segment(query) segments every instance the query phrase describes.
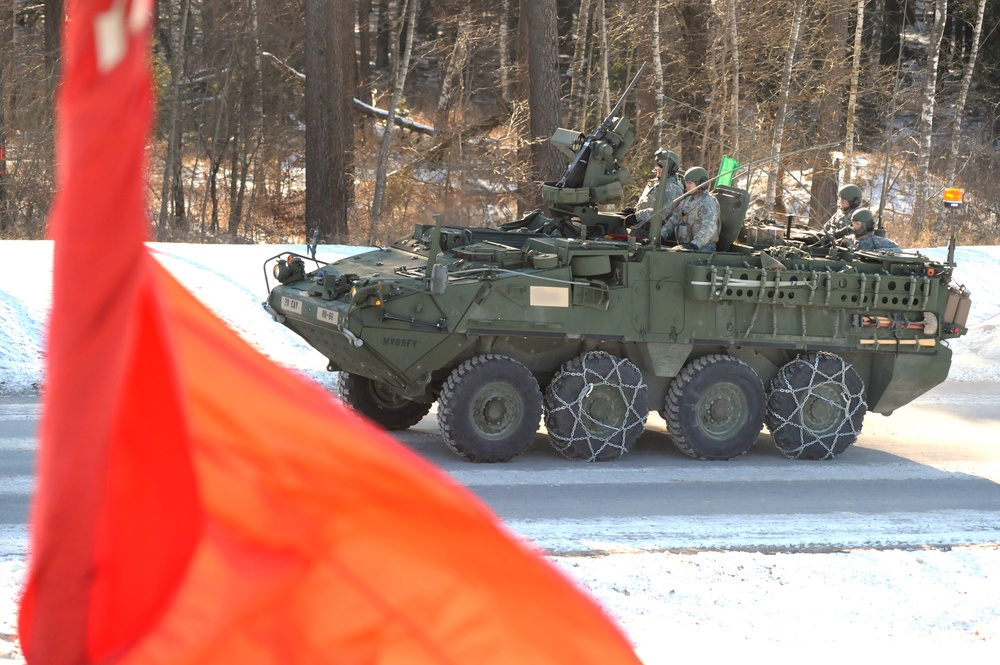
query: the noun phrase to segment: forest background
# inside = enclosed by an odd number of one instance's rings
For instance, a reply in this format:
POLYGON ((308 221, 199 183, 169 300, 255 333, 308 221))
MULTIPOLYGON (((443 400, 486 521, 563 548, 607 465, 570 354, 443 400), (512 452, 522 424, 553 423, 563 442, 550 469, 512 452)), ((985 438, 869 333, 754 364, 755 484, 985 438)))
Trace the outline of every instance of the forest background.
MULTIPOLYGON (((586 132, 602 122, 643 61, 649 64, 624 109, 637 137, 623 164, 634 174, 621 208, 635 201, 653 166, 653 154, 660 146, 679 152, 684 168, 701 164, 713 172, 724 154, 747 166, 740 184, 753 190, 756 216, 797 214, 823 222, 835 209, 841 184, 858 183, 891 236, 905 246, 942 245, 954 227, 961 244, 995 244, 1000 236, 1000 139, 1000 2, 983 0, 357 0, 156 0, 153 55, 158 117, 150 144, 149 201, 151 236, 160 241, 248 243, 301 242, 317 231, 322 243, 385 244, 440 213, 448 224, 492 226, 541 206, 540 183, 559 179, 567 164, 547 139, 560 126, 586 132), (948 215, 940 204, 943 189, 963 187, 967 204, 960 215, 948 215)), ((0 239, 42 238, 55 184, 53 103, 60 69, 60 30, 67 0, 0 0, 0 239)))

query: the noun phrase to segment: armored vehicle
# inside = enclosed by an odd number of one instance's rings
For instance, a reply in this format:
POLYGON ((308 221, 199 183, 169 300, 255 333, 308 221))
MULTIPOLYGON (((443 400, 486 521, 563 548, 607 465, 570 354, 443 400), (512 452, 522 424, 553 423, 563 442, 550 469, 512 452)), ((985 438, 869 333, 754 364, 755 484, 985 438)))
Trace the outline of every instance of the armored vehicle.
POLYGON ((326 264, 311 256, 285 253, 267 260, 264 274, 278 280, 264 305, 268 312, 328 358, 330 371, 339 371, 339 391, 345 403, 388 429, 404 429, 422 420, 436 400, 441 434, 452 451, 474 463, 512 460, 532 443, 542 419, 552 445, 567 457, 589 461, 612 460, 626 454, 643 431, 650 410, 660 413, 676 446, 693 458, 723 461, 746 453, 766 424, 777 447, 790 459, 827 459, 841 453, 858 438, 867 411, 888 415, 946 379, 952 358, 947 340, 965 334, 970 294, 952 281, 953 262, 933 262, 919 255, 856 252, 823 232, 766 223, 746 224, 747 192, 735 187, 714 187, 723 227, 715 253, 691 251, 659 238, 666 210, 658 210, 645 238, 628 227, 630 212, 601 210, 619 201, 630 176, 620 160, 634 138, 627 118, 614 116, 588 135, 561 129, 551 138, 570 162, 565 177, 542 187, 548 207, 494 229, 417 223, 413 235, 385 247, 326 264))

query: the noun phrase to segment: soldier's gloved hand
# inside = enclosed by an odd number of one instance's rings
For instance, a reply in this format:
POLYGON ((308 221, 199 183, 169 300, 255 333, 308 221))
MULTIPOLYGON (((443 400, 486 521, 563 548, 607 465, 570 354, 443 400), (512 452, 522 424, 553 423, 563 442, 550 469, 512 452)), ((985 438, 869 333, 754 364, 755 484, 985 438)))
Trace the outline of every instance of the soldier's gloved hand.
POLYGON ((627 213, 623 220, 623 225, 626 227, 631 227, 635 226, 638 222, 636 215, 635 216, 634 211, 630 212, 627 210, 622 212, 627 213))
POLYGON ((682 248, 694 251, 698 251, 699 248, 698 245, 692 242, 688 242, 686 243, 682 243, 681 246, 682 248))

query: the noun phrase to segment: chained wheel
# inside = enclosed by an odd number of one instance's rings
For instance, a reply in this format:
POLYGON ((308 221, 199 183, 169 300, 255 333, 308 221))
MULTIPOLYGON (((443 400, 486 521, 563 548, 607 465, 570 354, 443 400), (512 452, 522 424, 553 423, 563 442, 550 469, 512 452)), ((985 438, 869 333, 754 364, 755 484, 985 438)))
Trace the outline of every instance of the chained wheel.
POLYGON ((616 459, 627 453, 644 430, 646 418, 649 412, 647 389, 639 369, 630 361, 602 352, 588 352, 565 363, 550 383, 545 396, 545 422, 553 447, 568 458, 590 461, 602 461, 616 459))
POLYGON ((854 367, 838 356, 830 353, 819 352, 805 354, 783 366, 772 380, 765 421, 779 450, 788 458, 814 460, 829 459, 842 453, 858 439, 867 409, 864 384, 854 367))
POLYGON ((677 447, 691 458, 710 460, 728 460, 743 455, 753 446, 763 426, 766 398, 762 382, 754 370, 744 362, 727 355, 709 355, 697 359, 686 365, 672 383, 665 401, 665 419, 672 439, 677 447))
POLYGON ((416 424, 429 412, 431 405, 406 399, 391 387, 368 378, 342 371, 338 378, 338 391, 343 401, 354 410, 388 430, 404 430, 416 424))
POLYGON ((542 409, 542 396, 536 379, 524 365, 508 357, 491 354, 473 357, 457 367, 444 383, 438 402, 438 419, 441 432, 446 443, 456 454, 472 462, 501 462, 508 461, 525 451, 531 444, 539 425, 542 409))

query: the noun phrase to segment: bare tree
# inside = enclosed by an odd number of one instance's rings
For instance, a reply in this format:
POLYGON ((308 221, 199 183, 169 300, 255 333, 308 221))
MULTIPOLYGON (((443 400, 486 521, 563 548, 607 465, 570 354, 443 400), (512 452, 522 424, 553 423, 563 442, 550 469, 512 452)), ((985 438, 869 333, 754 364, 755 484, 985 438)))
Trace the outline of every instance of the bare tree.
POLYGON ((12 226, 9 210, 7 163, 6 153, 7 147, 7 119, 6 112, 8 101, 6 80, 9 75, 9 57, 12 46, 13 34, 13 5, 12 0, 0 0, 0 237, 5 237, 12 226))
POLYGON ((167 11, 170 16, 170 49, 172 56, 170 63, 171 88, 169 129, 167 139, 167 153, 163 173, 160 208, 157 226, 158 236, 162 238, 167 233, 168 219, 168 203, 173 202, 173 225, 182 231, 186 230, 186 217, 183 188, 181 180, 181 133, 181 84, 185 69, 185 58, 186 38, 190 8, 190 0, 178 0, 179 4, 168 2, 167 11))
POLYGON ((730 83, 731 87, 730 102, 730 142, 731 149, 736 155, 740 155, 740 124, 739 119, 740 97, 740 59, 737 16, 736 4, 737 0, 726 0, 727 19, 726 24, 726 32, 731 61, 730 83))
POLYGON ((949 154, 945 172, 945 182, 950 186, 954 184, 956 175, 959 149, 961 141, 962 122, 974 71, 977 62, 986 6, 986 0, 979 0, 976 20, 973 30, 973 35, 969 50, 968 60, 963 67, 962 79, 959 96, 956 102, 950 142, 949 154))
MULTIPOLYGON (((818 117, 816 132, 819 144, 837 143, 843 135, 843 103, 845 80, 848 4, 848 0, 827 0, 820 41, 821 49, 827 53, 822 63, 820 92, 817 99, 818 117)), ((813 164, 813 177, 810 196, 810 216, 817 220, 825 220, 832 214, 839 199, 837 198, 839 170, 828 149, 816 152, 813 164)))
POLYGON ((63 18, 63 0, 44 0, 44 31, 45 57, 44 61, 46 76, 53 90, 58 77, 61 48, 61 29, 63 18))
POLYGON ((388 165, 389 153, 396 110, 401 101, 413 45, 418 0, 403 0, 407 16, 405 22, 400 16, 395 20, 390 39, 390 59, 394 85, 376 167, 376 175, 371 216, 371 224, 368 240, 369 244, 375 244, 377 240, 378 225, 381 217, 388 165), (406 42, 401 54, 398 46, 404 25, 408 26, 406 42))
POLYGON ((593 0, 581 0, 574 31, 574 50, 571 69, 572 73, 569 101, 569 116, 571 120, 571 126, 581 127, 585 121, 586 113, 586 83, 585 73, 588 69, 587 58, 587 46, 589 42, 589 27, 593 0))
MULTIPOLYGON (((792 71, 796 55, 805 7, 805 0, 796 0, 789 39, 786 51, 778 103, 774 124, 774 130, 771 154, 776 155, 781 154, 787 104, 791 86, 792 71)), ((769 214, 774 209, 778 179, 777 166, 770 167, 768 172, 767 189, 764 207, 765 214, 769 214)))
POLYGON ((595 12, 595 19, 598 25, 599 45, 601 57, 599 71, 600 80, 599 101, 598 105, 604 118, 610 113, 611 107, 609 77, 609 52, 606 7, 605 0, 597 0, 597 6, 595 12))
POLYGON ((558 42, 555 0, 531 0, 528 4, 527 20, 531 36, 527 56, 529 87, 530 126, 532 138, 532 151, 535 177, 541 181, 556 179, 563 169, 564 163, 557 150, 547 140, 557 128, 560 121, 560 104, 558 58, 558 42))
POLYGON ((346 242, 349 236, 348 221, 353 202, 353 173, 354 127, 351 110, 355 89, 354 4, 345 2, 328 2, 324 0, 306 0, 306 28, 307 34, 306 57, 306 204, 305 217, 307 233, 318 231, 321 242, 346 242))
POLYGON ((934 21, 929 39, 927 60, 924 72, 925 81, 923 86, 918 159, 915 185, 913 213, 912 220, 919 236, 925 228, 925 214, 930 194, 930 184, 929 180, 932 143, 933 122, 935 109, 938 63, 940 55, 940 49, 946 23, 948 0, 934 0, 934 21))
POLYGON ((844 166, 844 183, 851 183, 853 176, 854 146, 855 123, 861 68, 861 57, 863 45, 863 32, 865 13, 865 0, 857 0, 856 22, 853 49, 853 55, 850 79, 850 89, 847 110, 847 117, 845 137, 844 166))

